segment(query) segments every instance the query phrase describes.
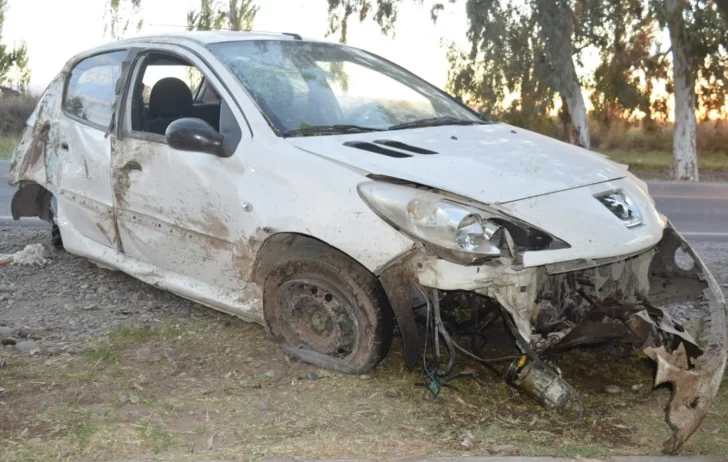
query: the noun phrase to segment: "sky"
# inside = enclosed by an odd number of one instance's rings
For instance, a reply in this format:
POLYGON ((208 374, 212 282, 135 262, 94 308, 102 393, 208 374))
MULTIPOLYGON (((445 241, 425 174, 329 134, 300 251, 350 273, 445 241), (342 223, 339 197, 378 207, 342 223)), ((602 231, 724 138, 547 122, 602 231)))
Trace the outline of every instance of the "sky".
MULTIPOLYGON (((3 42, 11 47, 24 40, 27 44, 31 71, 31 91, 40 93, 73 55, 109 41, 104 35, 104 7, 107 0, 9 0, 3 34, 3 42)), ((444 88, 447 78, 446 50, 441 46, 441 39, 457 41, 461 46, 465 46, 465 31, 467 27, 464 8, 460 5, 448 8, 441 15, 436 25, 431 22, 428 8, 418 7, 411 2, 404 2, 399 14, 395 38, 384 37, 374 21, 368 20, 361 25, 355 17, 350 21, 348 44, 373 52, 406 68, 434 85, 444 88)), ((327 0, 258 0, 259 9, 254 28, 259 31, 294 32, 306 37, 324 39, 328 25, 327 0)), ((199 0, 142 0, 144 24, 141 34, 179 31, 185 28, 187 10, 199 6, 199 0)), ((328 37, 334 42, 338 37, 328 37)), ((129 32, 127 36, 137 35, 129 32)))

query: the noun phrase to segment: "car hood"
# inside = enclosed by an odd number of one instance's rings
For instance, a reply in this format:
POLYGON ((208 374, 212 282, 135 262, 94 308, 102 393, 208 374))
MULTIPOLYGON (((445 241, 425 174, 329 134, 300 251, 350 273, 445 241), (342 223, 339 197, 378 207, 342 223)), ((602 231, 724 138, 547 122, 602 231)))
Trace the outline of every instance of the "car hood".
POLYGON ((288 142, 301 149, 371 174, 387 176, 414 182, 454 193, 485 203, 503 203, 627 177, 626 167, 607 160, 606 156, 507 124, 495 123, 486 125, 446 126, 355 134, 286 138, 288 142), (427 149, 430 153, 414 152, 427 149))

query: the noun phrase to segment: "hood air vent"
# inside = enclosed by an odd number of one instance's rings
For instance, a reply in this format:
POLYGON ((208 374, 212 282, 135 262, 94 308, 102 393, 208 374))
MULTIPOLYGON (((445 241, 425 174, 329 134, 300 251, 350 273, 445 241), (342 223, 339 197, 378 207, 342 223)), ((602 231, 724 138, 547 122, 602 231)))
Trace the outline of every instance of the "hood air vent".
POLYGON ((409 145, 402 142, 391 140, 375 140, 374 143, 394 148, 419 154, 428 155, 437 154, 437 152, 422 148, 409 145))
POLYGON ((412 146, 402 142, 391 140, 375 140, 373 143, 361 141, 353 141, 342 143, 346 146, 396 158, 405 158, 412 157, 412 155, 400 151, 407 151, 418 154, 425 155, 439 154, 437 152, 414 146, 412 146), (398 149, 398 150, 387 149, 382 146, 398 149))
POLYGON ((346 146, 371 152, 395 158, 407 158, 412 157, 412 155, 389 149, 382 147, 372 143, 360 141, 351 141, 343 143, 346 146))

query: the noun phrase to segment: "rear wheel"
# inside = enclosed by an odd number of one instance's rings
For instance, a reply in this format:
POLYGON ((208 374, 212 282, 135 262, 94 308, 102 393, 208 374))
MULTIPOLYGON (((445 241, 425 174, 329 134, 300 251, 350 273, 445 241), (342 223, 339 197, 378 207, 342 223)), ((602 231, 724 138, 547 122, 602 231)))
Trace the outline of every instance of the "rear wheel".
POLYGON ((61 235, 59 227, 54 223, 52 224, 51 235, 51 242, 54 247, 59 248, 63 248, 63 244, 61 235))
POLYGON ((59 248, 63 248, 63 244, 60 229, 57 224, 56 220, 57 214, 57 203, 55 197, 51 198, 50 211, 50 221, 52 226, 51 231, 51 242, 54 247, 59 248))
POLYGON ((317 241, 308 240, 299 243, 285 251, 277 260, 266 277, 264 285, 264 312, 266 323, 272 336, 288 354, 296 358, 322 367, 355 374, 365 373, 374 368, 387 354, 392 341, 393 319, 387 299, 377 279, 362 266, 347 256, 317 241))

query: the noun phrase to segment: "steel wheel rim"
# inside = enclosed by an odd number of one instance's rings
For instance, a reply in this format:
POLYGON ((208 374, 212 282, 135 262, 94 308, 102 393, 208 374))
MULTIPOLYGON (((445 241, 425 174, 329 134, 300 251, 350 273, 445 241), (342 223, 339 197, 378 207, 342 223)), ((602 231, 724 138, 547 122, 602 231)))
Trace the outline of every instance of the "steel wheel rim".
POLYGON ((359 321, 355 305, 339 290, 332 283, 316 278, 297 278, 284 282, 278 289, 277 294, 278 318, 281 332, 290 345, 308 349, 337 358, 346 358, 356 352, 359 345, 359 321))

